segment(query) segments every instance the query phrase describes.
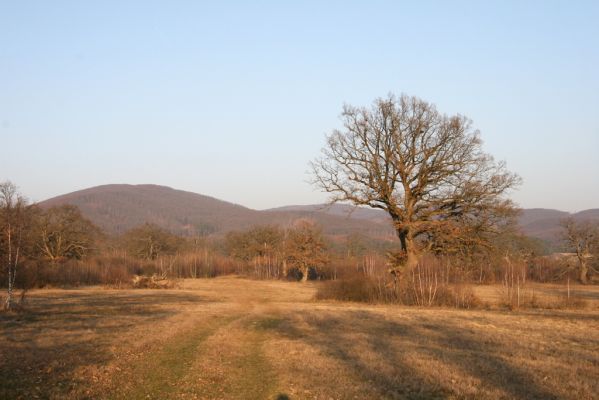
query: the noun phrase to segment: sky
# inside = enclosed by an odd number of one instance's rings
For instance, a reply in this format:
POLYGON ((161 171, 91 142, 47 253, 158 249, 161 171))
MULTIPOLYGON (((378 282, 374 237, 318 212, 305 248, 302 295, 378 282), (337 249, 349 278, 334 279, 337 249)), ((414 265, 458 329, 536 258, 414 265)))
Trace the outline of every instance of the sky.
POLYGON ((366 106, 389 93, 414 95, 433 103, 442 113, 467 115, 481 132, 485 150, 521 176, 524 184, 510 195, 523 208, 537 207, 576 211, 599 206, 599 1, 566 1, 296 1, 209 2, 191 1, 0 1, 0 181, 12 180, 33 202, 92 186, 113 183, 153 183, 208 195, 257 209, 324 202, 328 196, 310 184, 309 162, 319 155, 327 134, 342 124, 339 117, 343 104, 366 106))

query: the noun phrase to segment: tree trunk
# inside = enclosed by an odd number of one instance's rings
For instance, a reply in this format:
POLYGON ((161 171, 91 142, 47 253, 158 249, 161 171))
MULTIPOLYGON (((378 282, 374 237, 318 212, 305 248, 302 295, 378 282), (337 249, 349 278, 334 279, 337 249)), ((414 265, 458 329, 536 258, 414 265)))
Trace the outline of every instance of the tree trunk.
POLYGON ((420 254, 416 252, 412 249, 413 250, 408 250, 407 255, 407 259, 405 265, 405 269, 409 271, 410 271, 416 268, 420 260, 420 254))
POLYGON ((6 310, 10 310, 11 308, 12 295, 13 291, 12 282, 12 266, 9 265, 8 270, 8 280, 7 297, 5 301, 4 308, 6 310))
POLYGON ((304 266, 303 268, 302 266, 302 277, 301 282, 303 283, 307 282, 309 274, 309 268, 308 266, 304 266))
POLYGON ((580 274, 579 278, 581 283, 583 284, 587 284, 588 282, 588 276, 587 278, 588 272, 588 268, 587 264, 586 259, 581 258, 579 259, 580 265, 580 274))
POLYGON ((408 229, 402 229, 398 231, 398 236, 400 240, 402 252, 406 255, 406 260, 404 264, 403 263, 404 270, 409 271, 415 268, 419 262, 420 256, 416 249, 414 244, 414 240, 408 229))
POLYGON ((7 231, 8 253, 8 281, 7 296, 6 301, 4 307, 6 310, 10 310, 11 306, 13 287, 14 280, 13 275, 16 271, 16 269, 13 273, 13 268, 12 251, 13 253, 12 242, 11 225, 9 221, 7 231))
POLYGON ((17 268, 17 263, 15 262, 19 259, 13 261, 13 263, 8 266, 8 280, 7 297, 4 306, 5 310, 10 310, 12 307, 12 301, 13 293, 15 285, 17 268))

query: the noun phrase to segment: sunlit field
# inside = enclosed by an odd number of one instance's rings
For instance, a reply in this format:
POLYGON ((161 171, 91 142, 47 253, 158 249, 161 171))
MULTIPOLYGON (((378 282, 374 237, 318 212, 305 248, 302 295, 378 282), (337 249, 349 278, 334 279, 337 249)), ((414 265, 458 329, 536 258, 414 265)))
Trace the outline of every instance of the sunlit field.
MULTIPOLYGON (((494 304, 500 297, 500 287, 482 286, 475 289, 487 304, 487 309, 465 310, 333 302, 313 300, 318 283, 296 283, 224 277, 212 279, 184 280, 178 289, 166 290, 50 289, 31 291, 25 311, 0 314, 0 398, 239 399, 491 398, 584 399, 596 398, 599 386, 599 287, 586 287, 579 294, 587 299, 584 308, 564 310, 533 309, 510 311, 494 304)), ((562 286, 536 286, 546 296, 561 296, 562 286)))

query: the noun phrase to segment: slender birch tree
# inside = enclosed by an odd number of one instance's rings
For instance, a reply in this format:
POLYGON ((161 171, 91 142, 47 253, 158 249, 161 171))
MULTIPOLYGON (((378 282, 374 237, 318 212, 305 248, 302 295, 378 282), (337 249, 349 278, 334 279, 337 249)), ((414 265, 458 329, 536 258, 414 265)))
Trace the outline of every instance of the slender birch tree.
POLYGON ((7 295, 4 305, 4 309, 9 310, 13 307, 13 293, 18 270, 23 257, 22 250, 26 226, 27 200, 19 194, 17 187, 12 183, 7 181, 0 184, 0 243, 1 249, 0 253, 3 265, 6 271, 8 280, 7 291, 7 295))

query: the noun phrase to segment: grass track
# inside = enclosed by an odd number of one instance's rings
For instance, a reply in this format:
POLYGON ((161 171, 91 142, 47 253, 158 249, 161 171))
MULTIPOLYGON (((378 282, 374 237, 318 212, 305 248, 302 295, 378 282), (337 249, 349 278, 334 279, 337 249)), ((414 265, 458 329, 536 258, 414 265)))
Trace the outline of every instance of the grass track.
POLYGON ((118 388, 109 398, 120 399, 165 399, 175 397, 179 388, 181 380, 189 373, 190 369, 197 357, 201 357, 202 351, 202 343, 219 329, 229 324, 239 317, 214 318, 209 324, 203 323, 186 332, 180 333, 171 338, 157 351, 149 353, 129 366, 128 373, 123 376, 116 376, 112 386, 118 388), (123 382, 124 378, 130 385, 123 382), (127 388, 123 392, 122 388, 127 388))

